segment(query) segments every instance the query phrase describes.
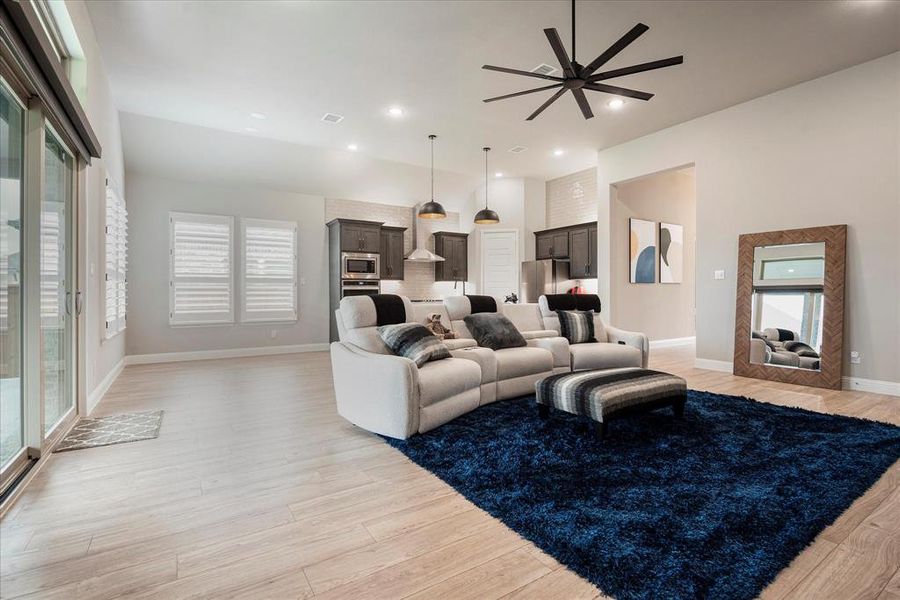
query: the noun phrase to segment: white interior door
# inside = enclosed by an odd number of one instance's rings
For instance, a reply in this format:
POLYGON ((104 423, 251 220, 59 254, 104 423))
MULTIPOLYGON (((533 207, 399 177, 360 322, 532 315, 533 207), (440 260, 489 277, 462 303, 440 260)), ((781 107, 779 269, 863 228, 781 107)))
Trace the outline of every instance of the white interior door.
POLYGON ((481 294, 497 297, 501 300, 511 293, 519 294, 520 265, 518 247, 518 232, 514 230, 481 230, 481 294))

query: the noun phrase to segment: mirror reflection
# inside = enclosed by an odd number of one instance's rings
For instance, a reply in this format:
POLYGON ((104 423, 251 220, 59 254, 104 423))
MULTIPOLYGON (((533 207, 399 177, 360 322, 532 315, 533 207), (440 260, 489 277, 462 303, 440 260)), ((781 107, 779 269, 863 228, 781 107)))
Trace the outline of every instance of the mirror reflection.
POLYGON ((754 250, 753 285, 750 343, 750 363, 773 366, 821 371, 822 329, 824 298, 825 243, 819 242, 772 246, 757 246, 754 250))

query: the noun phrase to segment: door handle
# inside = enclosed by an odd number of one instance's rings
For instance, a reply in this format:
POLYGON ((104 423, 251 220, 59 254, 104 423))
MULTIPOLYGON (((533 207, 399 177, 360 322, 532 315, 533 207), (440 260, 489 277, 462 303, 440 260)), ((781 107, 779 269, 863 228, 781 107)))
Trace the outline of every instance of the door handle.
POLYGON ((70 307, 71 303, 71 296, 72 296, 71 292, 66 292, 64 306, 65 304, 65 311, 67 315, 71 316, 72 312, 70 307))
POLYGON ((83 295, 80 290, 75 293, 75 312, 76 316, 80 316, 82 312, 83 308, 83 295))

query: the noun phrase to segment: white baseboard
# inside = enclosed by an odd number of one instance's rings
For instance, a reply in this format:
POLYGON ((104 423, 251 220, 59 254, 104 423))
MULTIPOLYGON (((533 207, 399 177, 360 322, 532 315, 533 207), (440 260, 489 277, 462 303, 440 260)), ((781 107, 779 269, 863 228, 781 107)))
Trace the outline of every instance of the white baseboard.
POLYGON ((682 346, 694 344, 696 339, 694 335, 689 337, 674 338, 651 340, 649 344, 651 349, 682 346))
POLYGON ((900 396, 900 382, 895 382, 844 376, 842 379, 842 387, 846 390, 860 391, 895 396, 900 396))
POLYGON ((733 363, 730 361, 724 361, 699 358, 695 358, 694 364, 695 368, 731 373, 733 372, 733 363))
POLYGON ((329 343, 313 343, 307 344, 225 349, 151 354, 130 355, 125 357, 125 364, 129 365, 163 363, 228 358, 248 357, 322 351, 328 351, 329 343))
POLYGON ((86 408, 88 417, 93 410, 125 367, 127 357, 123 357, 110 371, 88 396, 86 408))

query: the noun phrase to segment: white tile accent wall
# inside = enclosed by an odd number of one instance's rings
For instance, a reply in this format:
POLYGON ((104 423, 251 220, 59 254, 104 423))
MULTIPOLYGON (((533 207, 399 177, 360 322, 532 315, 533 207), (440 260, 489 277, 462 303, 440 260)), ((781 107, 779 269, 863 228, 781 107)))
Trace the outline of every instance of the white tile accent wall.
MULTIPOLYGON (((385 225, 405 227, 404 238, 404 254, 410 253, 413 244, 412 235, 413 207, 349 200, 328 198, 325 202, 325 223, 337 218, 357 219, 381 222, 385 225)), ((434 265, 427 263, 407 263, 404 267, 404 281, 382 281, 382 292, 404 295, 412 299, 441 298, 452 295, 462 295, 462 283, 458 284, 455 291, 453 282, 434 282, 434 265)), ((448 211, 446 219, 435 221, 419 220, 418 227, 432 231, 460 231, 460 213, 448 211)), ((427 241, 428 250, 434 250, 434 237, 429 235, 427 241)))
POLYGON ((546 229, 583 223, 597 220, 597 175, 595 167, 554 179, 546 181, 546 229))

